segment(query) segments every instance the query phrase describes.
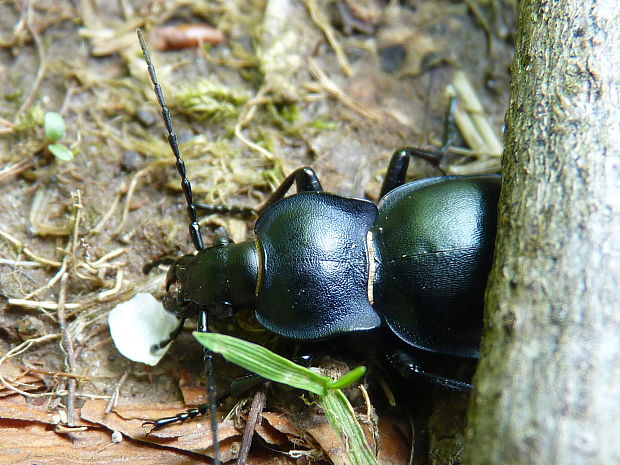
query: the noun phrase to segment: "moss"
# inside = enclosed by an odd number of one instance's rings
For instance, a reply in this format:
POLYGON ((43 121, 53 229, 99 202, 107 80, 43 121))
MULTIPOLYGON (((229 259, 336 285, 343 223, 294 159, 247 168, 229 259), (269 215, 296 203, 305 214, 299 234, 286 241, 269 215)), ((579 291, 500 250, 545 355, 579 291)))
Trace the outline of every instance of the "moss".
POLYGON ((173 105, 182 112, 199 119, 212 119, 218 121, 233 117, 239 114, 240 106, 244 104, 248 99, 247 94, 214 81, 202 78, 191 84, 181 87, 173 96, 173 105))
POLYGON ((15 124, 14 128, 14 132, 22 132, 36 127, 40 127, 43 125, 45 112, 41 104, 36 104, 31 106, 24 112, 18 115, 15 124))

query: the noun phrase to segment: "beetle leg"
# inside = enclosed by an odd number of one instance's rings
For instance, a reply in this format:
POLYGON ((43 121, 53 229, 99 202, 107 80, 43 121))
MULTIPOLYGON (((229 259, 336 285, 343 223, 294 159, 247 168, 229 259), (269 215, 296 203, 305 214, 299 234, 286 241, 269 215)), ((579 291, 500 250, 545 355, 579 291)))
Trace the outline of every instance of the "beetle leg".
POLYGON ((319 192, 323 190, 317 175, 311 167, 304 167, 296 170, 289 174, 267 200, 264 205, 257 209, 245 207, 221 205, 198 203, 194 204, 197 209, 208 214, 228 214, 244 218, 251 218, 259 215, 268 207, 285 196, 285 195, 295 182, 297 192, 319 192))
POLYGON ((470 392, 473 386, 471 384, 429 372, 423 369, 410 353, 407 353, 400 350, 396 350, 386 358, 389 364, 398 371, 401 376, 408 378, 413 376, 422 378, 428 382, 438 385, 451 390, 466 393, 470 392))
POLYGON ((184 324, 186 318, 181 318, 177 326, 174 330, 170 332, 169 337, 157 343, 152 345, 150 349, 151 353, 154 353, 161 349, 165 347, 174 340, 176 339, 181 332, 183 328, 184 324))
POLYGON ((384 179, 380 193, 380 199, 393 189, 405 183, 405 179, 410 157, 414 157, 422 159, 430 163, 442 171, 440 164, 447 150, 451 144, 455 129, 455 124, 454 115, 456 108, 457 100, 455 96, 450 98, 444 121, 444 132, 440 149, 428 149, 421 147, 408 147, 399 149, 394 152, 390 161, 386 175, 384 179))
POLYGON ((418 147, 407 147, 396 150, 393 154, 388 167, 386 175, 383 182, 379 197, 381 198, 395 188, 405 183, 405 180, 410 158, 413 157, 420 158, 427 161, 437 168, 441 169, 439 165, 443 157, 444 153, 438 150, 428 150, 418 147))
MULTIPOLYGON (((218 424, 216 415, 217 403, 215 387, 215 380, 213 366, 213 352, 207 348, 203 346, 203 357, 205 364, 205 370, 207 378, 209 395, 208 400, 208 409, 210 416, 210 423, 213 442, 213 448, 214 464, 219 465, 219 444, 217 436, 218 424)), ((197 324, 197 332, 208 333, 208 315, 209 311, 206 307, 202 307, 198 313, 197 324)))
MULTIPOLYGON (((238 397, 265 383, 267 380, 254 374, 250 374, 231 381, 231 386, 222 393, 217 396, 216 405, 219 406, 230 397, 238 397)), ((171 424, 183 422, 194 418, 200 415, 206 415, 210 409, 210 402, 206 402, 196 407, 177 414, 173 416, 144 422, 143 425, 152 425, 154 430, 158 430, 171 424)))
MULTIPOLYGON (((218 407, 230 397, 237 398, 270 381, 252 373, 234 379, 226 390, 217 396, 216 403, 218 407)), ((153 425, 153 430, 157 430, 171 424, 184 422, 200 415, 205 415, 209 412, 210 406, 210 402, 206 402, 196 407, 177 414, 173 416, 147 421, 142 424, 147 425, 153 425)), ((316 351, 312 350, 306 351, 301 355, 298 355, 292 359, 296 363, 308 367, 311 365, 312 361, 316 355, 316 351)))
POLYGON ((297 192, 319 192, 323 191, 322 187, 317 175, 311 167, 303 167, 296 170, 289 174, 275 191, 271 195, 263 205, 258 210, 259 215, 271 205, 284 197, 294 182, 296 186, 297 192))

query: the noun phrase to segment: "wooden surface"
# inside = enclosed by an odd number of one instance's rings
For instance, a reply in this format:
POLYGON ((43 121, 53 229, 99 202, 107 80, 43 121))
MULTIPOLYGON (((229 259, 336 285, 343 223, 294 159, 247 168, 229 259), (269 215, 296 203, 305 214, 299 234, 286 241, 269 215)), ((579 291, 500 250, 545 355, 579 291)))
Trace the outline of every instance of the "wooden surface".
POLYGON ((567 0, 552 2, 527 0, 519 4, 517 48, 503 162, 504 183, 500 207, 496 258, 487 295, 486 328, 471 407, 469 441, 464 463, 471 464, 607 464, 620 462, 620 327, 620 73, 620 20, 617 3, 567 0))

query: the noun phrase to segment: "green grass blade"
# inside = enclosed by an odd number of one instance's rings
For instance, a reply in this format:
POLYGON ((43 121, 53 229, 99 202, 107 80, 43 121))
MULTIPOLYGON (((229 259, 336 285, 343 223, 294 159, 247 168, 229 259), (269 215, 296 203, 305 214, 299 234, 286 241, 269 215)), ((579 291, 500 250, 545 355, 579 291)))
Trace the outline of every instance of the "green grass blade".
POLYGON ((203 345, 212 351, 221 354, 225 359, 261 376, 267 379, 312 392, 318 395, 318 402, 324 410, 329 423, 332 428, 345 444, 348 461, 351 465, 377 465, 377 462, 368 444, 351 406, 345 396, 337 387, 349 386, 366 373, 366 367, 358 367, 346 374, 338 380, 334 381, 313 371, 292 362, 276 354, 261 346, 229 336, 215 333, 193 332, 194 337, 203 345))
POLYGON ((333 383, 331 379, 294 363, 287 359, 276 354, 261 346, 229 336, 215 333, 209 333, 193 332, 194 337, 203 345, 214 352, 221 354, 225 359, 247 370, 255 373, 262 377, 297 388, 306 390, 321 396, 326 394, 328 384, 333 383))
POLYGON ((367 370, 365 366, 359 366, 351 370, 338 379, 332 382, 328 385, 328 389, 342 389, 347 388, 358 382, 362 377, 366 374, 367 370))
POLYGON ((335 390, 329 389, 325 396, 319 397, 319 403, 324 410, 328 421, 333 430, 337 433, 345 445, 348 462, 354 465, 377 465, 377 462, 367 442, 361 427, 356 418, 352 407, 344 395, 341 390, 335 390))

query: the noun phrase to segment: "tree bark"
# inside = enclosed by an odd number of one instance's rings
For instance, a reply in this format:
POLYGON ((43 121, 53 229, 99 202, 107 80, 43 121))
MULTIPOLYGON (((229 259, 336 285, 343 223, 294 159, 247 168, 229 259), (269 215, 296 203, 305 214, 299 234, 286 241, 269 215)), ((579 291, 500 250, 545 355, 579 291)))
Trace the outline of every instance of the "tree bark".
POLYGON ((468 442, 463 461, 469 465, 526 464, 620 464, 620 17, 618 0, 523 0, 519 3, 517 41, 503 162, 503 180, 495 260, 486 297, 485 330, 470 408, 468 442))

